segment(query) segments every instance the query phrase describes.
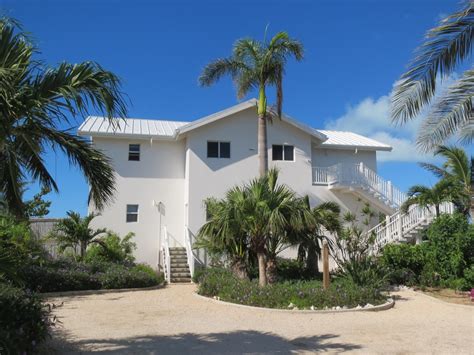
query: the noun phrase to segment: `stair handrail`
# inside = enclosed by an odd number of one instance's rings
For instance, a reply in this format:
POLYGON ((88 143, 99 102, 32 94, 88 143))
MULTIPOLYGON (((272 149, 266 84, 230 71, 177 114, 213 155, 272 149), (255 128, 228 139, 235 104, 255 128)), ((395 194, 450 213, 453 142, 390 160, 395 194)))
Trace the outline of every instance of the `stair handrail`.
MULTIPOLYGON (((436 216, 436 214, 434 206, 422 207, 418 205, 413 205, 409 207, 408 211, 404 213, 399 210, 390 216, 387 216, 386 220, 380 223, 367 231, 368 234, 373 234, 375 238, 374 243, 375 249, 377 250, 390 243, 396 243, 404 241, 403 235, 409 232, 425 221, 432 221, 436 216)), ((454 205, 449 202, 440 203, 440 213, 452 214, 454 211, 454 205)))
POLYGON ((171 264, 169 246, 169 237, 166 226, 163 226, 162 230, 164 238, 162 238, 162 242, 161 249, 163 258, 161 259, 163 260, 164 272, 165 280, 169 283, 171 283, 171 264))
POLYGON ((193 241, 191 239, 191 234, 188 227, 186 225, 184 228, 184 236, 187 259, 191 277, 195 276, 194 275, 194 266, 195 266, 193 253, 192 248, 193 241))

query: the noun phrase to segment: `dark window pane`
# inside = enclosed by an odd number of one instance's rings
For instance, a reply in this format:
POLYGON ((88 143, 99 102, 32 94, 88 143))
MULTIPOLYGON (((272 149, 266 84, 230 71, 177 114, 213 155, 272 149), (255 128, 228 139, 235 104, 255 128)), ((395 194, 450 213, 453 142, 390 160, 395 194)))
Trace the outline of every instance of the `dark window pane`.
POLYGON ((129 161, 139 161, 140 159, 140 145, 138 144, 129 144, 129 153, 128 157, 129 161))
POLYGON ((138 205, 127 205, 127 213, 138 213, 138 205))
POLYGON ((138 144, 130 144, 129 147, 129 151, 132 152, 140 152, 140 145, 138 144))
POLYGON ((207 157, 210 158, 217 158, 218 156, 218 142, 207 142, 207 157))
POLYGON ((283 146, 281 145, 273 145, 272 148, 272 160, 283 160, 283 146))
POLYGON ((294 159, 294 146, 285 145, 284 148, 284 160, 289 161, 293 161, 294 159))
POLYGON ((228 142, 220 142, 220 158, 230 158, 230 143, 228 142))
POLYGON ((138 220, 138 214, 127 214, 126 218, 126 222, 137 222, 138 220))

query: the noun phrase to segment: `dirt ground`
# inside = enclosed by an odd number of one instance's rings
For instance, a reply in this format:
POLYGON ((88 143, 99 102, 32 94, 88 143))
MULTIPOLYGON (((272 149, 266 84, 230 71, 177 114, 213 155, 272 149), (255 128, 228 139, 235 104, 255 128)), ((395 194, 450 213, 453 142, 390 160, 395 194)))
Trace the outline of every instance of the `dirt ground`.
POLYGON ((57 304, 64 302, 63 306, 56 309, 55 313, 62 323, 54 330, 53 338, 45 348, 47 353, 89 353, 93 352, 135 354, 186 354, 273 353, 282 354, 328 352, 403 354, 428 353, 451 354, 474 354, 474 307, 447 303, 413 291, 401 291, 393 293, 396 303, 394 309, 378 312, 311 314, 293 313, 243 308, 214 302, 195 296, 195 285, 173 285, 157 290, 63 297, 50 300, 57 304))
POLYGON ((474 306, 474 301, 472 301, 470 297, 468 292, 457 292, 453 290, 449 289, 427 289, 422 292, 428 295, 450 303, 461 304, 465 305, 474 306))

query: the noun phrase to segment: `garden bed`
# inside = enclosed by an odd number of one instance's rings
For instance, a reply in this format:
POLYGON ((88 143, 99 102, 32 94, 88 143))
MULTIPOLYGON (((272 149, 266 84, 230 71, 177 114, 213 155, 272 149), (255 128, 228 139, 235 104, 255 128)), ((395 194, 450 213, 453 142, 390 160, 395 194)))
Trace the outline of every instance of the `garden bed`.
POLYGON ((285 282, 259 287, 257 281, 242 280, 238 279, 225 269, 209 269, 199 277, 198 295, 214 298, 222 301, 249 306, 279 309, 308 310, 341 310, 353 308, 361 308, 381 305, 387 302, 388 296, 376 288, 358 286, 350 282, 341 280, 332 283, 328 290, 324 290, 321 282, 316 280, 312 281, 285 282))

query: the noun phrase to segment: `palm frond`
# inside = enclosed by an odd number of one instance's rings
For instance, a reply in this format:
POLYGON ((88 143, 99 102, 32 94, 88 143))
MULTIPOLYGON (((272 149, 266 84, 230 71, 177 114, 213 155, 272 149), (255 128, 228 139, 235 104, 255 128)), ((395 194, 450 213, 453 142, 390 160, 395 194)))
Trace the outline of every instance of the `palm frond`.
POLYGON ((474 69, 470 69, 465 72, 462 78, 448 88, 447 92, 439 100, 435 102, 426 120, 422 125, 420 130, 421 134, 417 137, 417 145, 424 151, 429 151, 434 149, 468 124, 474 122, 474 116, 472 99, 474 94, 474 69))
POLYGON ((426 35, 425 42, 416 50, 414 59, 395 86, 391 100, 392 104, 391 114, 393 123, 403 123, 415 117, 424 105, 430 102, 436 90, 436 80, 438 76, 443 77, 451 73, 459 62, 469 57, 472 49, 472 39, 474 35, 474 6, 472 1, 467 1, 465 7, 460 11, 453 14, 445 19, 436 27, 430 30, 426 35))

